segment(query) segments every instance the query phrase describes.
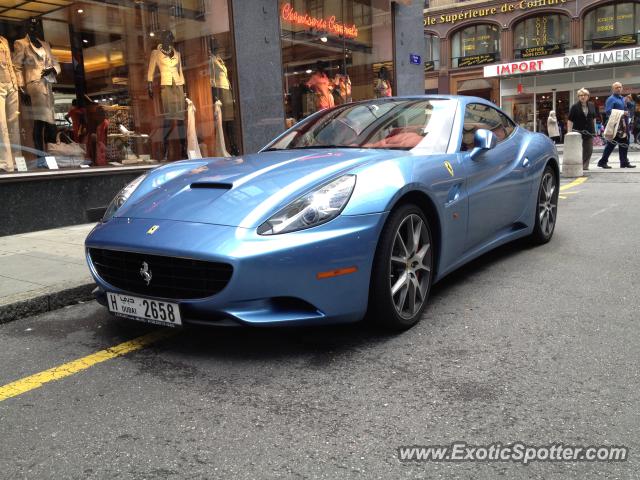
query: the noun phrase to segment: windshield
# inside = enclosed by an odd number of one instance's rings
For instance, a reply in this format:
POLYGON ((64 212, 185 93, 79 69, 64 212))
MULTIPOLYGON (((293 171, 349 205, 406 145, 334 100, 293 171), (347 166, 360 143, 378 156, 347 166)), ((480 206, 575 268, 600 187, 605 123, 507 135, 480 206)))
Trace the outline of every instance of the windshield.
POLYGON ((319 113, 299 123, 281 137, 264 149, 275 150, 320 148, 353 148, 410 150, 419 147, 423 153, 445 153, 448 144, 456 106, 453 99, 414 99, 395 98, 345 105, 319 113))

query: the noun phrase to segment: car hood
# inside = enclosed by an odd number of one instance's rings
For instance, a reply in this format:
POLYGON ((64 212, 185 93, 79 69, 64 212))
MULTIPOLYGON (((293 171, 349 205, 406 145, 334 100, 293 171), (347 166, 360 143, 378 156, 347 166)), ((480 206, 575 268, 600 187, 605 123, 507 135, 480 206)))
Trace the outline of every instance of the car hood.
POLYGON ((131 197, 115 215, 121 217, 172 220, 255 228, 280 209, 310 189, 364 164, 407 154, 402 151, 355 149, 312 149, 306 150, 271 151, 238 157, 179 162, 152 171, 131 197))

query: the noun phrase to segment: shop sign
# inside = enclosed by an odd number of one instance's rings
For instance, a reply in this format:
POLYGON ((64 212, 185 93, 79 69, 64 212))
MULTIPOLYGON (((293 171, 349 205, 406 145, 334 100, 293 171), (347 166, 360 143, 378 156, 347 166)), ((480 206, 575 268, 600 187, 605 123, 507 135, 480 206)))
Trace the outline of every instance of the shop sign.
POLYGON ((549 45, 539 46, 527 48, 520 50, 520 54, 522 59, 526 59, 535 57, 552 55, 564 53, 564 46, 560 44, 555 44, 553 45, 549 45))
POLYGON ((634 34, 630 35, 622 35, 617 37, 613 37, 600 39, 595 39, 591 40, 593 50, 598 50, 611 48, 616 46, 633 45, 637 45, 637 35, 634 34))
POLYGON ((281 9, 281 19, 292 24, 323 32, 354 39, 358 37, 358 27, 354 24, 352 25, 342 24, 336 21, 336 17, 334 16, 323 18, 314 17, 306 13, 300 13, 296 11, 290 3, 285 3, 281 9))
POLYGON ((640 48, 627 48, 616 50, 582 54, 548 58, 536 60, 528 60, 488 66, 484 66, 484 77, 506 76, 511 75, 536 73, 544 71, 582 68, 621 63, 640 62, 640 48))
POLYGON ((411 54, 409 55, 410 59, 410 63, 416 65, 420 65, 421 61, 421 56, 416 54, 411 54))
POLYGON ((425 61, 424 64, 424 71, 426 72, 430 72, 435 71, 435 62, 433 61, 425 61))
POLYGON ((463 57, 458 58, 458 68, 480 65, 488 63, 491 63, 495 61, 495 54, 482 54, 478 55, 463 57))
POLYGON ((494 16, 500 13, 509 13, 517 11, 522 11, 548 7, 553 6, 560 6, 574 0, 520 0, 513 2, 509 2, 494 6, 481 8, 469 9, 451 13, 445 13, 434 16, 426 16, 422 24, 426 27, 438 24, 455 24, 462 21, 478 18, 494 16))

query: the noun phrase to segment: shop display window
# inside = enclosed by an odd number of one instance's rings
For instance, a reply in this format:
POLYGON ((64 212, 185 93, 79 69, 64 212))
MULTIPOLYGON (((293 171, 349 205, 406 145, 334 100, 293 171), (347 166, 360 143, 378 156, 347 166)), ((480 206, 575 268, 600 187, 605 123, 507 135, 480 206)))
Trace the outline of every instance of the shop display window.
POLYGON ((528 18, 516 24, 514 28, 514 55, 516 59, 524 59, 549 55, 562 54, 569 43, 569 18, 564 15, 554 14, 552 15, 544 15, 528 18))
POLYGON ((465 28, 457 32, 453 35, 451 40, 452 58, 452 64, 453 68, 475 66, 494 62, 500 59, 500 32, 498 26, 487 24, 480 24, 465 28))
POLYGON ((353 101, 393 95, 393 64, 391 10, 390 3, 373 0, 296 0, 280 2, 281 41, 284 76, 286 125, 289 126, 317 111, 353 101))
POLYGON ((234 55, 226 0, 167 0, 118 2, 54 0, 13 1, 0 3, 0 123, 7 126, 0 139, 0 173, 57 168, 61 169, 153 164, 183 159, 238 154, 241 148, 234 83, 234 55))
POLYGON ((584 20, 584 51, 590 51, 638 45, 638 37, 640 30, 640 4, 636 2, 621 2, 598 7, 586 14, 584 20))
POLYGON ((534 107, 533 109, 534 98, 533 94, 521 94, 519 95, 502 97, 502 109, 509 114, 516 124, 530 131, 534 131, 534 124, 535 120, 534 115, 534 107))
POLYGON ((436 70, 440 68, 440 38, 435 35, 429 34, 425 34, 425 72, 436 70))

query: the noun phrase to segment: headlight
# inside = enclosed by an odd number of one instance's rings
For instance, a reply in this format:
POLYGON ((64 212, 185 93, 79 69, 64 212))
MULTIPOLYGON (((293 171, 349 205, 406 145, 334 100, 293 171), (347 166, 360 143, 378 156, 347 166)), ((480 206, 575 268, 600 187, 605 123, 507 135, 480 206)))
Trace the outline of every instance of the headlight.
POLYGON ((102 221, 104 222, 108 220, 113 217, 117 210, 128 200, 131 195, 145 178, 146 178, 146 174, 138 177, 123 188, 114 198, 109 205, 103 217, 102 221))
POLYGON ((257 231, 259 235, 268 235, 286 233, 313 227, 326 222, 338 216, 346 205, 353 191, 356 181, 356 175, 345 175, 295 200, 286 207, 274 215, 260 226, 257 231))

